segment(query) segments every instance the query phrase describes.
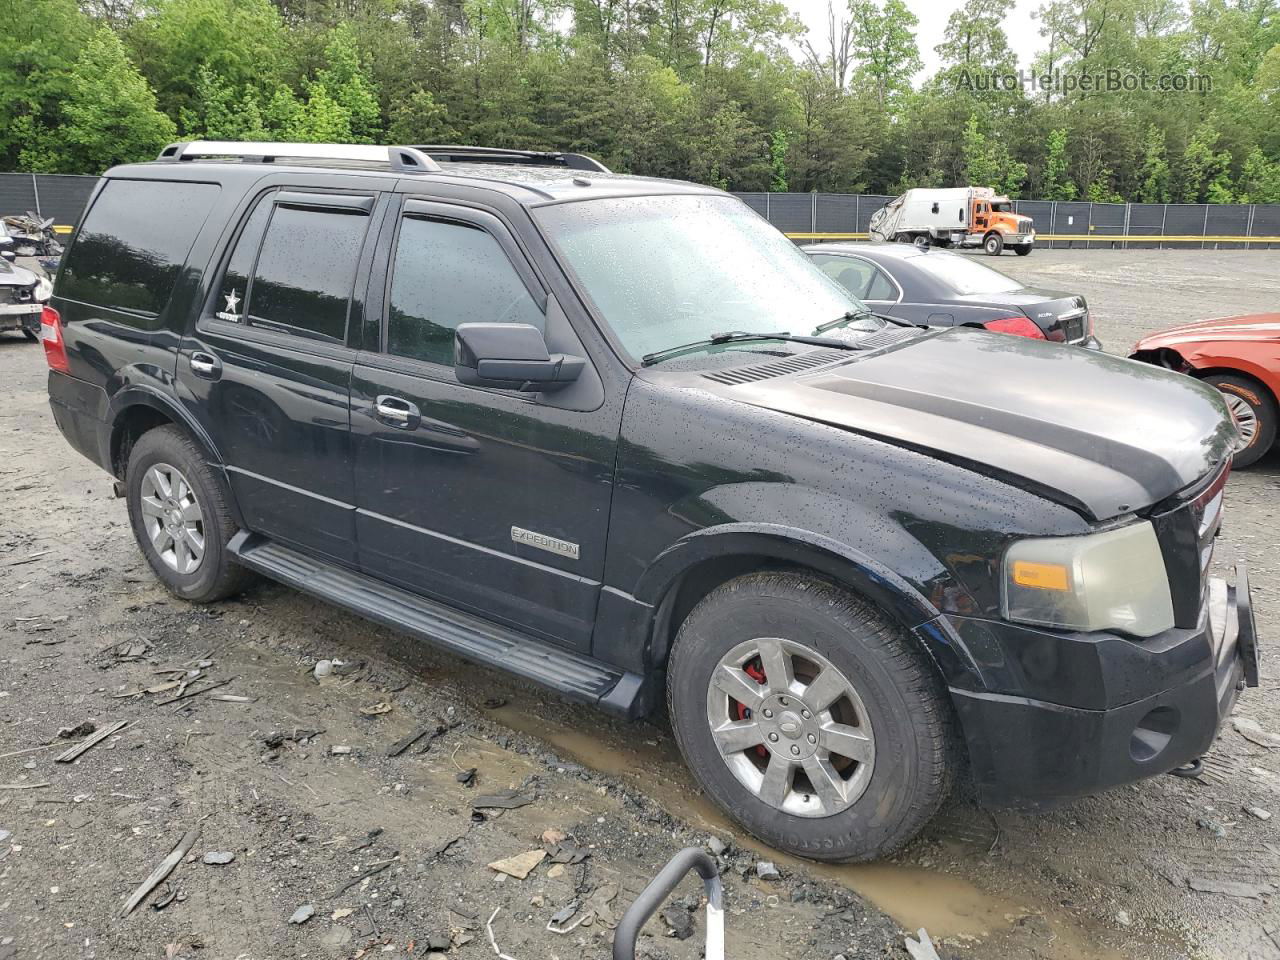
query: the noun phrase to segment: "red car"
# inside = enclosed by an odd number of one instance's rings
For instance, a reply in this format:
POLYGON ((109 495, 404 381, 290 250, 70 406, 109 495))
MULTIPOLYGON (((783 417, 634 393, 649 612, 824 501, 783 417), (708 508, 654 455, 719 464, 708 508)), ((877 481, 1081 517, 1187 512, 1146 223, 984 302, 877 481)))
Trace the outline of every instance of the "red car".
POLYGON ((1234 458, 1235 467, 1243 467, 1254 463, 1270 449, 1276 439, 1278 400, 1280 396, 1280 313, 1210 319, 1169 329, 1142 339, 1135 346, 1130 358, 1189 374, 1218 388, 1222 393, 1236 421, 1241 437, 1234 458))

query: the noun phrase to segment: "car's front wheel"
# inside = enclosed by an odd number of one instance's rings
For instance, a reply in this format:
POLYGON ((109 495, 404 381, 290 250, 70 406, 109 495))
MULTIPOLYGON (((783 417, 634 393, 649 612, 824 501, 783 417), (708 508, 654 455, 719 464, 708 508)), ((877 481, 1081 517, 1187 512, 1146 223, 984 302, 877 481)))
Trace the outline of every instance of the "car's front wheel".
POLYGON ((1230 410, 1240 435, 1233 457, 1234 466, 1242 468, 1252 465, 1273 446, 1277 433, 1277 405, 1275 400, 1261 385, 1246 377, 1226 375, 1211 375, 1204 380, 1219 390, 1230 410))
POLYGON ((212 471, 199 447, 179 427, 167 426, 148 431, 132 446, 125 475, 127 506, 136 541, 154 572, 170 591, 184 599, 205 604, 241 591, 251 574, 232 560, 226 544, 236 530, 219 477, 212 471))
POLYGON ((799 856, 836 862, 884 857, 911 839, 936 811, 948 793, 955 766, 952 723, 942 684, 921 650, 876 608, 832 583, 797 573, 760 573, 737 578, 714 590, 695 607, 680 628, 668 666, 668 702, 674 733, 690 769, 713 798, 749 831, 777 848, 799 856))

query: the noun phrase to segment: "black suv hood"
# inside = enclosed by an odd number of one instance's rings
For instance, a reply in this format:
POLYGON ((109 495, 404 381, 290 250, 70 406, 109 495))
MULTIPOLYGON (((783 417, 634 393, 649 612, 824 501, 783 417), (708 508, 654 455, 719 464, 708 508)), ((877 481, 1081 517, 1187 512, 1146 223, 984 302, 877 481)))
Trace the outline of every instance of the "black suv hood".
POLYGON ((810 373, 712 388, 742 402, 837 426, 948 459, 1025 486, 1097 520, 1141 510, 1200 480, 1230 454, 1236 433, 1218 393, 1191 378, 1151 366, 1087 350, 965 327, 928 332, 910 341, 822 366, 810 373))

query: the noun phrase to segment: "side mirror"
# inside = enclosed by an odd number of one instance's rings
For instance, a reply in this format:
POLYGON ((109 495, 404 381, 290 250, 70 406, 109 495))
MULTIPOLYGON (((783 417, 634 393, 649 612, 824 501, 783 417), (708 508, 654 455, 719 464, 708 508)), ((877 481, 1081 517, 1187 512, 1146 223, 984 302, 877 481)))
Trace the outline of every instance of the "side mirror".
POLYGON ((459 383, 530 392, 546 392, 561 389, 578 379, 587 362, 582 358, 563 354, 549 355, 542 331, 530 324, 465 323, 455 330, 455 373, 459 383))

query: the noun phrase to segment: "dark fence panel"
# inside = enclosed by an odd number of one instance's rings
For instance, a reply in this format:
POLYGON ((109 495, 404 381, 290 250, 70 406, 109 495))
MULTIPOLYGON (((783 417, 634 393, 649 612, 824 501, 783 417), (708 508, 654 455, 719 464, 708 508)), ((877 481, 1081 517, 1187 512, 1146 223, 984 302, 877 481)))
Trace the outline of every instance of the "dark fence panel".
MULTIPOLYGON (((1166 204, 1139 204, 1130 205, 1129 232, 1130 236, 1161 236, 1164 232, 1166 204)), ((1130 241, 1129 246, 1139 249, 1151 249, 1159 247, 1159 242, 1130 241)))
POLYGON ((1111 237, 1122 238, 1126 233, 1126 204, 1098 204, 1091 204, 1089 230, 1090 240, 1088 244, 1089 248, 1111 248, 1120 246, 1122 241, 1097 241, 1092 238, 1111 237))
POLYGON ((44 218, 52 217, 57 225, 76 226, 99 178, 91 176, 12 173, 0 173, 0 215, 12 215, 33 212, 44 218))
MULTIPOLYGON (((1259 204, 1254 207, 1251 235, 1258 236, 1280 237, 1280 204, 1259 204)), ((1280 249, 1280 242, 1274 242, 1269 245, 1271 249, 1280 249)))
POLYGON ((769 211, 768 216, 769 221, 785 233, 814 233, 814 194, 777 193, 769 195, 768 200, 769 211))
POLYGON ((20 215, 29 211, 38 213, 35 192, 35 181, 30 174, 0 174, 0 215, 20 215))
POLYGON ((818 194, 817 202, 816 233, 856 233, 861 232, 858 226, 859 208, 863 198, 856 195, 828 194, 818 194))
POLYGON ((90 177, 63 175, 44 175, 37 178, 38 182, 40 213, 43 218, 54 217, 57 224, 74 226, 78 224, 90 197, 98 181, 97 177, 90 177))
MULTIPOLYGON (((1207 206, 1199 204, 1169 204, 1166 209, 1164 236, 1203 236, 1205 232, 1205 225, 1207 206)), ((1178 246, 1185 247, 1186 243, 1178 246)))

